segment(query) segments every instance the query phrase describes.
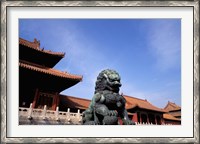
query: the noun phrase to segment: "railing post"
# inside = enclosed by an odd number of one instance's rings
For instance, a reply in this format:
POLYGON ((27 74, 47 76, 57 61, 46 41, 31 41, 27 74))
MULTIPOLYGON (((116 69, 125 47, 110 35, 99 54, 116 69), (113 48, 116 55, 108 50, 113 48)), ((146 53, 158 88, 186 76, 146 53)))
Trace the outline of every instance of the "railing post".
POLYGON ((77 116, 79 123, 81 121, 80 116, 80 109, 79 108, 77 112, 77 116))
POLYGON ((47 109, 46 111, 46 105, 44 105, 44 108, 42 116, 43 116, 43 120, 47 119, 46 118, 46 113, 47 109))
POLYGON ((57 105, 55 115, 57 121, 59 121, 59 107, 57 105))
POLYGON ((67 119, 69 125, 71 119, 70 118, 70 108, 68 108, 67 113, 67 119))
POLYGON ((29 108, 28 115, 28 119, 31 120, 32 118, 32 111, 33 113, 32 103, 31 103, 29 108))

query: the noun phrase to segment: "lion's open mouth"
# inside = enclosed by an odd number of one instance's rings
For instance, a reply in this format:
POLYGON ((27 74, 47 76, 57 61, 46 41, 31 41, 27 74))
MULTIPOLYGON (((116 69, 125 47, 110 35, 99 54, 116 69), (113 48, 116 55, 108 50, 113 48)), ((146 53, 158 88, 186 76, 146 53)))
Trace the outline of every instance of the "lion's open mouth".
POLYGON ((120 85, 115 85, 111 87, 112 91, 116 92, 120 91, 119 90, 120 85))

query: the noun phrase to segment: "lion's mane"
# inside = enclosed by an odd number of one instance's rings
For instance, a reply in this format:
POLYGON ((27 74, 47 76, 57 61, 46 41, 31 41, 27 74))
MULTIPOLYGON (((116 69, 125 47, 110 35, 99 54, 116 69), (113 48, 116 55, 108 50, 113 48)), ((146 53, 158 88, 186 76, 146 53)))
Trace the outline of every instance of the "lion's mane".
POLYGON ((118 73, 114 70, 108 69, 101 71, 98 76, 96 82, 95 89, 95 93, 100 92, 106 90, 112 91, 111 90, 110 86, 111 87, 113 86, 109 85, 109 83, 108 79, 109 75, 110 75, 114 74, 119 76, 120 77, 118 73))

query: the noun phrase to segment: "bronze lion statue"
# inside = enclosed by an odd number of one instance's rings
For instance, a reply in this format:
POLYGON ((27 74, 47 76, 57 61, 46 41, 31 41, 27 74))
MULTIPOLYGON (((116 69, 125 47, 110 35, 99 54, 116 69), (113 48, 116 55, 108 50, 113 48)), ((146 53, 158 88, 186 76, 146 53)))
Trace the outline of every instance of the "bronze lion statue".
POLYGON ((106 69, 99 73, 98 77, 97 77, 94 95, 92 99, 88 109, 83 112, 82 124, 87 125, 117 125, 119 124, 118 119, 119 116, 121 118, 124 125, 132 125, 136 124, 133 121, 129 120, 127 112, 125 108, 125 104, 126 102, 125 98, 121 95, 119 93, 119 89, 121 86, 120 79, 121 79, 119 74, 114 70, 106 69))

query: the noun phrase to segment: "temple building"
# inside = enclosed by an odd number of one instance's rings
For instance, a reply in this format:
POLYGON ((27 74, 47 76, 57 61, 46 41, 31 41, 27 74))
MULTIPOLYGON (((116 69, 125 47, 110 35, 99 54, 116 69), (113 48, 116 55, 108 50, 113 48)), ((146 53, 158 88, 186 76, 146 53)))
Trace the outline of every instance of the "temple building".
MULTIPOLYGON (((127 108, 129 118, 138 124, 158 124, 156 125, 167 124, 180 125, 181 123, 180 119, 178 119, 171 115, 164 109, 159 108, 150 103, 149 101, 133 97, 125 95, 123 95, 126 100, 126 110, 127 108)), ((73 97, 73 96, 60 95, 61 100, 62 98, 60 105, 64 111, 65 110, 68 108, 72 109, 72 111, 75 111, 80 110, 80 112, 82 112, 87 109, 90 103, 90 100, 82 98, 73 97)))
POLYGON ((170 114, 176 118, 181 119, 181 107, 172 102, 168 101, 168 102, 164 109, 170 114))
POLYGON ((163 109, 157 107, 153 105, 148 101, 145 98, 145 100, 137 98, 124 95, 124 96, 126 100, 126 108, 128 112, 129 116, 129 118, 133 119, 135 122, 142 123, 158 124, 159 125, 163 123, 164 123, 163 115, 166 111, 163 109))
POLYGON ((164 114, 164 118, 166 123, 181 124, 181 107, 172 102, 168 101, 168 102, 164 109, 168 112, 164 114))
POLYGON ((179 125, 181 124, 181 119, 179 119, 170 114, 166 113, 164 114, 163 115, 163 119, 164 117, 165 124, 179 125))
POLYGON ((40 42, 36 39, 32 42, 26 40, 19 37, 19 107, 29 107, 32 102, 32 108, 43 108, 45 104, 49 110, 56 110, 57 105, 59 107, 60 99, 59 93, 64 90, 68 88, 73 86, 81 81, 82 81, 82 76, 71 74, 57 70, 53 68, 65 55, 65 53, 55 52, 50 51, 40 47, 40 42))
POLYGON ((70 112, 75 112, 80 111, 80 113, 81 113, 86 110, 89 106, 90 102, 90 100, 82 98, 75 97, 71 96, 64 95, 60 95, 60 99, 59 110, 61 111, 65 111, 69 108, 70 108, 70 112))

